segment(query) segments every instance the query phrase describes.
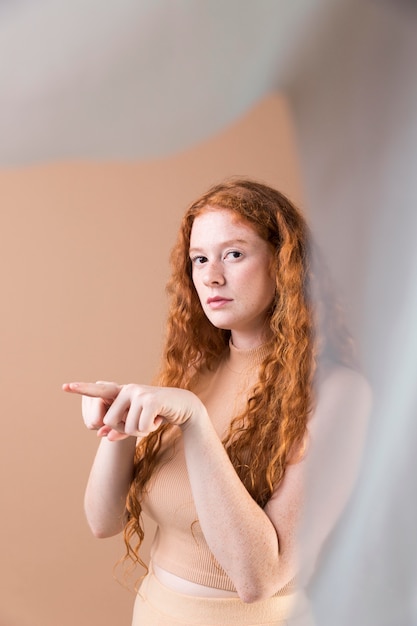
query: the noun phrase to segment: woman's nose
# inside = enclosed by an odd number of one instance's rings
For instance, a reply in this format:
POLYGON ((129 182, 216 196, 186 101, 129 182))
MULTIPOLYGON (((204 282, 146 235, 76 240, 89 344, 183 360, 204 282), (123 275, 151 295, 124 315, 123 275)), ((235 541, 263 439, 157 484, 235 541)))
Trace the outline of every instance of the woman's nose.
POLYGON ((206 264, 203 280, 206 286, 215 285, 213 284, 222 285, 226 282, 225 281, 224 273, 222 264, 218 262, 210 262, 206 264))

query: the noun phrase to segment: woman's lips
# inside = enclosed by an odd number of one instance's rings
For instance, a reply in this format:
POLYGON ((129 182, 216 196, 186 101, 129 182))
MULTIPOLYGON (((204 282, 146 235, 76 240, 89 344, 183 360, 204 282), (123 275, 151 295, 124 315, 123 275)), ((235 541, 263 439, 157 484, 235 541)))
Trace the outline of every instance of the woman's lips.
POLYGON ((212 298, 208 298, 207 300, 207 304, 213 309, 221 308, 223 306, 233 300, 225 298, 219 297, 214 297, 212 298))

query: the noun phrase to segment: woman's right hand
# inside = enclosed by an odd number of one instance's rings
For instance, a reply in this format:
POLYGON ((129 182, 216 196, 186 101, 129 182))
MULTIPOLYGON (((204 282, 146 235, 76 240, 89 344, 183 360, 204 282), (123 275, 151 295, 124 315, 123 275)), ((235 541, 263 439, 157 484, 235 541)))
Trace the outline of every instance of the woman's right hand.
POLYGON ((185 389, 131 384, 121 386, 115 383, 100 381, 96 383, 68 383, 63 386, 64 391, 75 393, 83 396, 83 418, 88 428, 98 430, 98 436, 106 436, 112 441, 124 439, 130 436, 136 437, 144 437, 156 430, 164 423, 185 427, 189 426, 191 420, 201 421, 202 416, 207 415, 205 407, 196 395, 190 391, 185 389))
POLYGON ((66 383, 61 387, 65 392, 78 394, 82 396, 82 416, 86 427, 90 430, 96 430, 99 437, 106 437, 111 441, 116 441, 127 438, 129 435, 121 433, 104 424, 105 415, 123 387, 114 382, 98 381, 95 383, 66 383))

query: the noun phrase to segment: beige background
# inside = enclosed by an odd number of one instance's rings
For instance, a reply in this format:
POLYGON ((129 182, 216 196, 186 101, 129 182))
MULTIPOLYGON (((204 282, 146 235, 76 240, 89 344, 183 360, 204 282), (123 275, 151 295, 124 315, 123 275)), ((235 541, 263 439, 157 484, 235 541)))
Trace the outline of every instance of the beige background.
POLYGON ((97 541, 90 534, 83 516, 83 490, 97 443, 94 433, 86 431, 81 421, 78 398, 62 394, 61 383, 79 379, 149 382, 156 368, 163 335, 165 308, 164 286, 168 271, 168 257, 179 221, 187 204, 212 184, 229 175, 248 175, 274 185, 300 204, 301 192, 291 121, 283 98, 274 95, 265 99, 236 124, 210 140, 171 158, 145 163, 67 163, 0 172, 1 302, 1 397, 2 421, 0 442, 1 516, 0 626, 128 626, 134 597, 112 579, 112 567, 123 552, 121 537, 97 541))

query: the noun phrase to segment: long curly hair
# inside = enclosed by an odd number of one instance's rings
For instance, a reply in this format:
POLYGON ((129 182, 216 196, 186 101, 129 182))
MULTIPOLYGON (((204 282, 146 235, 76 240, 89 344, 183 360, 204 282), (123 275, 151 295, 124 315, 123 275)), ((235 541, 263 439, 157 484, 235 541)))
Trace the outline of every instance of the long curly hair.
MULTIPOLYGON (((268 314, 268 335, 272 337, 271 349, 260 367, 257 383, 249 394, 245 411, 233 419, 223 443, 236 472, 254 500, 263 508, 284 477, 287 464, 298 461, 305 442, 308 417, 314 405, 313 382, 318 354, 347 364, 351 359, 351 340, 331 291, 323 277, 323 264, 320 262, 320 277, 313 262, 311 237, 306 221, 298 209, 281 192, 254 180, 233 178, 213 187, 189 206, 182 220, 176 244, 171 255, 172 274, 167 286, 170 302, 161 371, 157 380, 158 385, 190 388, 193 378, 205 369, 214 369, 229 343, 230 331, 214 327, 204 313, 193 284, 189 251, 191 230, 196 217, 206 210, 227 209, 253 228, 273 249, 273 269, 276 281, 276 296, 268 314), (320 327, 326 328, 326 336, 317 333, 316 299, 320 300, 320 327)), ((141 496, 158 463, 157 456, 161 446, 164 433, 172 427, 166 424, 142 440, 136 450, 134 475, 127 499, 127 521, 124 532, 126 557, 143 564, 138 554, 144 535, 141 519, 141 496)))

